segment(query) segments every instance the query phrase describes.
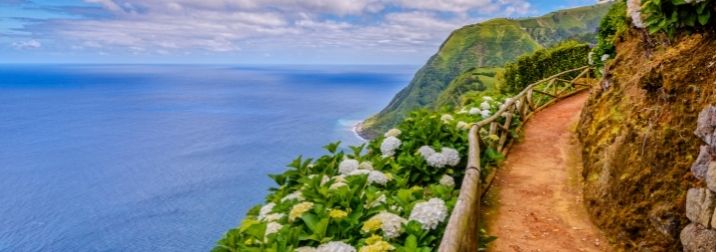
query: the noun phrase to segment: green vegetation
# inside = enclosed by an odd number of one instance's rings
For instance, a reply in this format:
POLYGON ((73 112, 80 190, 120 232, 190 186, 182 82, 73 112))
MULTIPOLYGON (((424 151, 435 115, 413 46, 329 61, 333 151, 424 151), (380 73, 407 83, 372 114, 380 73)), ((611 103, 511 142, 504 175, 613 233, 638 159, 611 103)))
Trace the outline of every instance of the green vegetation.
POLYGON ((519 57, 516 61, 505 65, 504 78, 500 86, 500 92, 507 94, 512 94, 517 93, 533 83, 564 71, 581 67, 588 64, 587 57, 591 49, 588 44, 584 44, 574 41, 566 41, 553 47, 539 50, 531 54, 519 57))
POLYGON ((485 95, 492 95, 496 94, 497 82, 497 76, 502 74, 503 70, 500 68, 478 67, 469 70, 455 78, 438 97, 435 103, 435 108, 448 107, 457 107, 466 104, 460 98, 469 93, 479 93, 485 95))
POLYGON ((604 55, 608 55, 612 56, 616 55, 615 44, 615 40, 621 36, 629 27, 627 21, 626 15, 627 9, 626 2, 622 0, 623 1, 617 1, 611 8, 600 24, 597 35, 597 44, 592 51, 593 52, 590 57, 590 62, 599 67, 603 67, 604 63, 600 58, 604 55))
POLYGON ((646 17, 644 22, 650 33, 664 32, 673 36, 678 29, 693 28, 702 28, 708 26, 713 26, 716 21, 715 17, 716 7, 716 1, 712 0, 693 1, 681 0, 645 0, 642 4, 641 13, 646 17))
POLYGON ((559 11, 541 17, 515 20, 509 19, 497 19, 477 24, 466 26, 453 32, 440 48, 437 54, 430 58, 428 62, 418 71, 408 87, 399 92, 386 108, 378 114, 364 121, 362 135, 370 137, 375 137, 398 123, 411 111, 416 108, 435 108, 438 104, 442 105, 446 104, 445 99, 438 103, 438 98, 446 89, 455 78, 469 69, 483 67, 500 67, 526 53, 530 53, 555 44, 566 39, 580 39, 584 42, 593 42, 596 29, 600 21, 609 9, 610 3, 559 11))
MULTIPOLYGON (((238 228, 228 231, 213 250, 217 252, 230 251, 320 251, 389 251, 406 252, 435 251, 442 237, 450 213, 457 199, 466 164, 468 122, 478 121, 496 112, 504 104, 492 98, 482 98, 479 110, 475 103, 455 113, 432 112, 424 109, 413 112, 396 128, 364 145, 351 147, 347 150, 340 150, 337 142, 325 147, 329 154, 315 159, 297 158, 284 173, 271 176, 277 185, 266 198, 266 204, 254 207, 238 228), (470 109, 480 113, 466 112, 470 109)), ((486 175, 503 157, 493 148, 483 148, 481 161, 486 175)), ((485 132, 483 142, 492 143, 498 140, 485 132)), ((485 235, 483 230, 482 241, 495 239, 485 235)), ((521 122, 518 116, 512 123, 517 127, 521 122)))
MULTIPOLYGON (((417 73, 411 85, 399 93, 384 112, 366 122, 367 133, 377 137, 363 145, 340 149, 340 142, 326 145, 327 154, 315 159, 296 158, 284 173, 271 175, 277 186, 271 189, 265 203, 251 209, 238 227, 227 232, 214 248, 215 252, 234 251, 276 252, 281 251, 353 251, 366 252, 375 251, 420 252, 435 251, 443 235, 450 213, 456 202, 464 172, 468 142, 466 133, 472 123, 491 116, 507 101, 505 94, 514 93, 529 83, 565 70, 586 65, 588 45, 576 41, 558 42, 568 38, 590 41, 595 40, 592 33, 609 4, 556 12, 539 18, 517 20, 499 19, 464 27, 454 32, 441 47, 440 51, 417 73), (499 85, 501 78, 515 85, 499 85), (398 125, 384 134, 377 134, 393 126, 398 125), (504 68, 489 66, 501 66, 515 60, 504 68)), ((482 129, 481 170, 483 179, 504 158, 492 146, 499 138, 482 129)), ((481 230, 481 246, 494 239, 481 230)), ((518 128, 522 121, 518 114, 512 118, 512 128, 518 128)), ((503 124, 506 117, 500 117, 498 123, 503 124)), ((518 133, 514 131, 511 137, 516 138, 518 133)))

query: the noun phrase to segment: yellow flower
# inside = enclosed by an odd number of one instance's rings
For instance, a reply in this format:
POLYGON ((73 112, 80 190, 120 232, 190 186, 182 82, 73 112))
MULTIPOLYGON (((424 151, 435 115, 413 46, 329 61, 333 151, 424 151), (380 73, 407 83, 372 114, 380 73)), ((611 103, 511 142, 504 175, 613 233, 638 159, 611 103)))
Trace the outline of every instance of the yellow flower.
POLYGON ((363 224, 363 226, 361 230, 366 233, 369 233, 377 230, 381 228, 382 226, 382 222, 380 219, 376 218, 371 218, 363 224))
POLYGON ((306 212, 310 210, 313 207, 313 203, 309 202, 303 202, 293 206, 289 214, 289 221, 291 221, 291 222, 300 217, 306 212))
POLYGON ((367 245, 360 248, 359 252, 385 252, 390 251, 396 249, 391 244, 383 240, 381 236, 374 235, 372 236, 365 241, 367 245))
POLYGON ((499 139, 499 137, 497 135, 493 134, 492 134, 488 136, 488 139, 494 141, 500 140, 499 139))
POLYGON ((370 245, 380 241, 382 241, 382 237, 374 234, 372 236, 367 239, 366 240, 366 244, 370 245))
POLYGON ((334 209, 329 212, 329 216, 334 219, 339 220, 347 217, 348 213, 344 211, 336 209, 334 209))

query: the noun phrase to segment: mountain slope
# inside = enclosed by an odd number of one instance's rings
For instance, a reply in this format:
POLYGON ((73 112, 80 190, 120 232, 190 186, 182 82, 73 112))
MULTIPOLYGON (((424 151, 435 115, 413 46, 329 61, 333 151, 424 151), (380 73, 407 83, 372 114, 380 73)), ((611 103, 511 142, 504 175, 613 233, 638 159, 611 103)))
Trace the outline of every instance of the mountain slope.
POLYGON ((469 69, 477 67, 500 67, 506 63, 522 55, 556 43, 565 39, 592 40, 599 22, 609 9, 610 3, 565 10, 554 12, 541 17, 522 19, 496 19, 472 25, 468 25, 453 32, 441 46, 438 52, 418 71, 408 87, 399 92, 384 110, 362 123, 360 134, 370 138, 390 128, 401 120, 409 111, 419 107, 433 107, 439 95, 455 77, 469 69))
POLYGON ((453 106, 462 105, 461 97, 468 93, 484 93, 495 92, 497 89, 497 76, 504 72, 502 68, 478 67, 469 70, 455 77, 439 95, 437 99, 434 103, 434 107, 438 108, 446 106, 453 106))

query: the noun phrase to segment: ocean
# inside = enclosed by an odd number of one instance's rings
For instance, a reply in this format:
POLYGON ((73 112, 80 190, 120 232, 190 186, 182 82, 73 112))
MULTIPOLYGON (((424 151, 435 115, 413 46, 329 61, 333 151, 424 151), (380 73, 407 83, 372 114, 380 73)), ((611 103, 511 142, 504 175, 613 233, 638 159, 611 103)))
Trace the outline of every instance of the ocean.
POLYGON ((354 124, 383 108, 398 91, 408 83, 417 67, 411 66, 257 66, 167 65, 0 65, 0 251, 209 251, 226 230, 238 225, 249 208, 262 202, 273 182, 266 175, 286 170, 285 165, 299 155, 314 157, 323 154, 322 145, 339 140, 350 145, 363 143, 351 130, 354 124))

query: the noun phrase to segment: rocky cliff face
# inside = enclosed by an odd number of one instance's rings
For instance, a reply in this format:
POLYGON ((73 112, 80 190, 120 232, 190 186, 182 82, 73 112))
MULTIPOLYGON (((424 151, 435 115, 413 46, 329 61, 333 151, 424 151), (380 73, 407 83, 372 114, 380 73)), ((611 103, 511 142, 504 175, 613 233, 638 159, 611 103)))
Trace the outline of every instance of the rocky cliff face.
POLYGON ((580 122, 579 133, 583 143, 585 188, 585 203, 595 222, 607 232, 611 239, 620 249, 628 251, 677 251, 681 249, 679 234, 689 223, 685 213, 686 195, 690 187, 701 188, 705 186, 690 171, 692 165, 698 158, 702 141, 694 133, 699 112, 710 104, 716 104, 716 44, 715 35, 693 34, 670 40, 646 35, 643 31, 632 30, 627 32, 617 46, 617 58, 608 64, 601 86, 594 89, 584 111, 580 122))

